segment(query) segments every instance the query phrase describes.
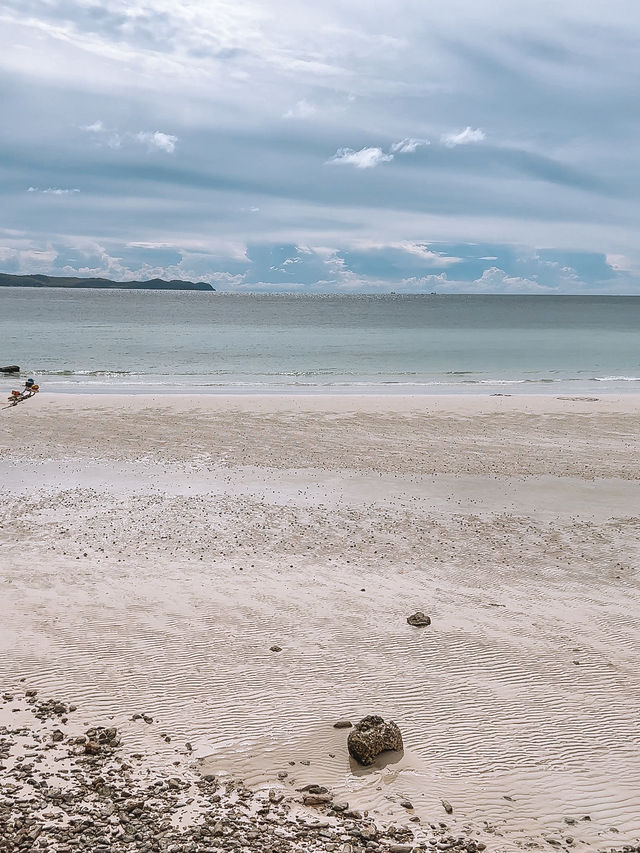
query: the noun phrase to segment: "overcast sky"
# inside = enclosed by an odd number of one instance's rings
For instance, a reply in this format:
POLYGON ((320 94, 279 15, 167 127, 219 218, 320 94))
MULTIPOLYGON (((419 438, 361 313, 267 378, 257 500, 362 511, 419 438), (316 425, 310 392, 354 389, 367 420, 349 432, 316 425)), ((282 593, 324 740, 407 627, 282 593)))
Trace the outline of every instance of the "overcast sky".
POLYGON ((319 0, 311 4, 280 0, 3 0, 1 11, 0 271, 105 276, 117 279, 161 277, 210 281, 217 289, 240 290, 640 293, 640 108, 640 11, 637 0, 437 0, 319 0))

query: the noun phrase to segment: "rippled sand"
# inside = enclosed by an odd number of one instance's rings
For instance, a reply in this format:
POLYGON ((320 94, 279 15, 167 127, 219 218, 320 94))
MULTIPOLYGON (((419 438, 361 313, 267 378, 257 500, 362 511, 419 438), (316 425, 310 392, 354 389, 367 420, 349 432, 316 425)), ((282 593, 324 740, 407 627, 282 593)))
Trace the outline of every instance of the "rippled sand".
MULTIPOLYGON (((285 785, 328 784, 356 806, 406 820, 399 803, 408 796, 422 820, 486 827, 492 849, 514 849, 534 839, 572 837, 591 846, 611 847, 640 837, 638 620, 640 480, 637 397, 585 399, 529 398, 227 398, 41 397, 2 414, 0 666, 1 686, 13 689, 19 680, 118 721, 145 710, 179 742, 190 741, 206 770, 226 771, 252 785, 274 784, 280 771, 290 772, 285 785), (400 761, 357 774, 347 761, 346 731, 333 729, 333 721, 378 712, 401 725, 407 750, 400 761), (431 628, 410 628, 405 618, 417 609, 432 616, 431 628), (455 813, 446 817, 440 799, 451 801, 455 813)), ((155 727, 128 726, 131 748, 143 740, 166 761, 167 747, 155 727)))

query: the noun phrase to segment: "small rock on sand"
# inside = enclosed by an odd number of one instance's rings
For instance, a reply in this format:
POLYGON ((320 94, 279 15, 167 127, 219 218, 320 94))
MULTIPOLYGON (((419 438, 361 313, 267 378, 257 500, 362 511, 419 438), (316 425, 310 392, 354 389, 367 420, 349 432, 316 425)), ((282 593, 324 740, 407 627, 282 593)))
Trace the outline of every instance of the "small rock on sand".
POLYGON ((275 652, 281 652, 282 650, 283 649, 279 646, 277 645, 273 645, 270 647, 270 651, 275 652))
POLYGON ((350 728, 354 725, 348 720, 339 720, 333 724, 333 727, 337 729, 350 728))
POLYGON ((441 800, 444 809, 447 814, 452 814, 453 812, 453 808, 451 804, 446 800, 441 800))
POLYGON ((430 625, 431 621, 430 617, 425 615, 422 611, 418 611, 412 615, 407 618, 407 623, 412 626, 417 627, 425 627, 430 625))

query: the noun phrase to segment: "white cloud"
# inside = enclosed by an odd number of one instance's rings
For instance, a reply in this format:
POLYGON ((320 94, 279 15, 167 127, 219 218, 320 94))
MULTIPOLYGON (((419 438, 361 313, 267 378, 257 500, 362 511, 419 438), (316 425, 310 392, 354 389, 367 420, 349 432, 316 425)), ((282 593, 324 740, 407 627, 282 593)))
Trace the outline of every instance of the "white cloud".
POLYGON ((446 255, 430 250, 427 244, 418 243, 409 241, 402 241, 389 246, 400 248, 408 253, 421 258, 425 262, 434 266, 447 266, 459 263, 462 259, 458 257, 446 255))
POLYGON ((606 262, 613 270, 627 272, 631 271, 632 265, 629 259, 625 255, 619 254, 606 254, 606 262))
POLYGON ((294 118, 300 118, 302 119, 307 118, 313 115, 317 112, 317 107, 313 104, 301 98, 295 105, 295 106, 284 113, 283 117, 291 119, 294 118))
POLYGON ((407 137, 391 145, 388 154, 379 147, 366 147, 356 151, 350 148, 341 148, 325 163, 336 165, 350 165, 360 169, 373 168, 382 163, 393 161, 395 154, 413 153, 420 147, 429 145, 430 141, 426 139, 407 137))
POLYGON ((139 241, 134 242, 127 242, 125 245, 126 248, 158 249, 168 248, 172 249, 176 248, 174 244, 167 242, 139 241))
POLYGON ((141 144, 146 144, 150 150, 156 149, 171 154, 175 152, 176 145, 178 141, 178 137, 174 135, 168 134, 158 131, 152 132, 139 132, 134 135, 134 139, 141 144))
POLYGON ((326 162, 327 164, 338 165, 350 165, 360 169, 374 168, 380 164, 394 160, 393 154, 385 154, 380 147, 365 147, 358 151, 348 148, 342 148, 338 149, 335 155, 326 162))
POLYGON ((43 189, 36 187, 30 186, 27 190, 28 193, 35 193, 60 196, 73 194, 81 191, 77 188, 66 188, 50 187, 43 189))
POLYGON ((82 129, 87 132, 94 133, 99 133, 104 131, 105 129, 102 121, 98 120, 91 124, 82 126, 82 129))
POLYGON ((418 138, 410 137, 409 138, 405 138, 398 142, 392 144, 390 148, 391 152, 399 154, 404 153, 412 153, 421 147, 430 145, 430 140, 418 138))
POLYGON ((6 246, 0 246, 0 262, 5 270, 15 274, 49 273, 58 253, 53 249, 42 250, 31 248, 17 248, 6 246))
POLYGON ((454 147, 460 145, 479 143, 485 140, 486 135, 480 128, 474 129, 468 126, 461 131, 455 133, 443 134, 440 141, 447 147, 454 147))
MULTIPOLYGON (((381 251, 392 249, 404 251, 408 254, 419 257, 427 266, 442 267, 459 264, 463 259, 459 257, 431 250, 428 243, 409 240, 394 241, 390 242, 365 239, 352 241, 350 247, 362 252, 381 251)), ((321 251, 316 248, 316 252, 321 251)))
POLYGON ((108 129, 100 119, 89 125, 82 125, 81 129, 96 136, 110 148, 118 149, 127 144, 137 144, 146 146, 149 151, 157 150, 170 154, 174 154, 178 140, 177 136, 159 131, 120 132, 118 129, 108 129))
POLYGON ((534 279, 517 276, 510 276, 507 272, 497 267, 493 266, 483 271, 481 277, 475 280, 470 284, 465 282, 467 290, 472 290, 476 292, 520 293, 553 292, 554 288, 543 285, 534 279))

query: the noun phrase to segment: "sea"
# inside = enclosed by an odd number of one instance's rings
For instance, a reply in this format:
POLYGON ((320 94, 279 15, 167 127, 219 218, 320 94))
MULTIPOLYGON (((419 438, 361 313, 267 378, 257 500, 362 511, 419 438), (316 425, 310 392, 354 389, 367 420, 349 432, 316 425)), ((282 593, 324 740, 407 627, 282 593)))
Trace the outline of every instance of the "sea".
MULTIPOLYGON (((190 393, 314 393, 401 394, 484 393, 619 393, 640 391, 640 296, 452 295, 325 295, 251 294, 2 287, 0 291, 0 365, 16 363, 47 392, 190 393)), ((9 391, 20 380, 0 374, 0 379, 9 391)))

